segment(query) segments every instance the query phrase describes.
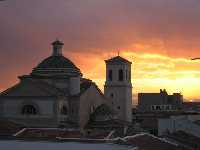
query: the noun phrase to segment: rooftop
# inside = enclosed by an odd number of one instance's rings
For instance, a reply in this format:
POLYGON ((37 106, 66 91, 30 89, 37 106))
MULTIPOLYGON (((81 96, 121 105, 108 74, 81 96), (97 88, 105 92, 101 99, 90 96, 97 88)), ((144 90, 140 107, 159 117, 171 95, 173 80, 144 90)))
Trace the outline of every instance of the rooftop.
POLYGON ((133 63, 124 58, 120 56, 116 56, 114 57, 110 58, 112 59, 105 60, 106 63, 115 64, 120 64, 122 63, 125 64, 123 63, 127 64, 131 64, 133 63))
POLYGON ((134 136, 126 137, 127 142, 130 144, 136 145, 136 146, 140 148, 138 149, 147 150, 186 150, 183 147, 175 143, 173 143, 165 139, 154 136, 150 134, 144 133, 140 133, 142 134, 137 134, 134 136))
POLYGON ((49 57, 45 59, 36 66, 33 70, 31 74, 33 75, 44 76, 69 76, 73 75, 74 76, 78 76, 78 75, 82 76, 80 69, 70 60, 62 55, 62 45, 64 45, 65 44, 58 40, 57 40, 52 43, 53 47, 53 52, 52 56, 49 57))
MULTIPOLYGON (((0 97, 33 97, 31 96, 38 97, 44 97, 61 96, 65 96, 69 95, 69 91, 65 89, 61 89, 56 87, 53 85, 43 81, 39 79, 35 79, 30 76, 29 77, 25 77, 25 79, 22 78, 20 82, 10 88, 9 88, 1 93, 0 92, 0 97)), ((89 80, 86 80, 86 79, 82 81, 80 86, 81 90, 79 96, 82 94, 94 83, 89 80)))

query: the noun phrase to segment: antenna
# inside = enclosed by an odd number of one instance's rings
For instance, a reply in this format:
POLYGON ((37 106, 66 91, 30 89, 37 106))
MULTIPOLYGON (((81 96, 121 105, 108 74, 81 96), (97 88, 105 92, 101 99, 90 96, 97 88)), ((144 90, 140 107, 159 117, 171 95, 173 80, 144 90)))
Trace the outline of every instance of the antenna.
POLYGON ((117 55, 120 56, 120 51, 117 51, 117 55))

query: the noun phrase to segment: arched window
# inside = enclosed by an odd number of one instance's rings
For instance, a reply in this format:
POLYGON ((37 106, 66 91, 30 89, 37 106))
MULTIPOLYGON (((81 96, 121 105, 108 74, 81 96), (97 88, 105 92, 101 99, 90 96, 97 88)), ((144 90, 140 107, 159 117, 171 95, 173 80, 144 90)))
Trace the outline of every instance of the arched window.
POLYGON ((63 106, 61 109, 61 114, 63 115, 67 115, 68 114, 68 110, 66 106, 63 106))
POLYGON ((123 70, 121 68, 119 71, 119 81, 123 81, 123 70))
POLYGON ((111 69, 110 71, 109 69, 108 74, 109 81, 112 81, 113 77, 113 73, 111 69))
POLYGON ((126 80, 128 80, 128 70, 126 70, 126 80))
POLYGON ((22 112, 20 112, 24 115, 36 115, 38 113, 36 108, 32 105, 24 105, 22 109, 22 112))

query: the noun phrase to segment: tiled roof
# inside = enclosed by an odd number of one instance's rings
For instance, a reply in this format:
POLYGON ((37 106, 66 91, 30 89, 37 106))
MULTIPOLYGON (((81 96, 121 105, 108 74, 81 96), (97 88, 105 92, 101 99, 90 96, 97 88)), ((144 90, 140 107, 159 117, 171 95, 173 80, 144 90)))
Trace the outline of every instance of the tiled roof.
POLYGON ((85 92, 92 86, 94 86, 100 94, 100 95, 104 97, 104 94, 102 92, 95 83, 96 82, 92 82, 94 81, 87 79, 83 78, 81 79, 80 90, 80 94, 76 96, 79 96, 83 94, 85 92))
POLYGON ((73 62, 63 56, 51 56, 47 58, 42 61, 37 67, 38 68, 71 68, 78 69, 73 63, 73 62))
POLYGON ((68 138, 80 138, 81 136, 81 134, 79 130, 72 129, 68 129, 67 131, 67 129, 55 128, 24 128, 23 130, 19 131, 16 135, 16 137, 25 138, 41 138, 56 139, 57 137, 68 138))
POLYGON ((22 126, 13 122, 12 122, 8 120, 0 120, 0 136, 10 136, 19 131, 20 129, 21 131, 22 126))
POLYGON ((86 124, 86 128, 105 128, 103 129, 109 128, 107 129, 111 128, 113 128, 117 127, 115 128, 121 127, 128 126, 131 124, 129 123, 121 120, 115 119, 109 119, 111 120, 99 121, 89 121, 87 125, 86 124))
POLYGON ((0 96, 0 97, 3 96, 52 96, 65 95, 64 91, 61 90, 47 83, 40 80, 27 79, 23 81, 21 81, 17 84, 1 93, 0 96))
POLYGON ((166 135, 166 137, 167 137, 176 141, 182 144, 183 145, 187 145, 185 146, 191 147, 195 149, 200 149, 200 138, 193 135, 187 133, 183 131, 179 131, 175 132, 171 134, 166 135))
POLYGON ((81 81, 80 88, 80 92, 81 94, 85 92, 88 88, 90 88, 91 85, 94 84, 91 80, 87 79, 82 79, 81 81))
POLYGON ((140 134, 133 136, 129 138, 126 138, 126 140, 128 144, 132 144, 138 147, 140 148, 138 149, 145 150, 185 150, 184 148, 176 144, 171 142, 164 139, 159 138, 149 134, 147 134, 143 133, 145 134, 140 134))
POLYGON ((72 61, 65 57, 61 55, 57 56, 51 56, 43 60, 37 67, 33 69, 32 74, 33 75, 47 75, 56 74, 72 73, 78 75, 82 75, 80 69, 77 67, 75 65, 72 61))
POLYGON ((109 135, 110 131, 105 131, 99 130, 101 131, 91 132, 87 135, 87 138, 92 139, 104 139, 109 135))
POLYGON ((117 64, 126 63, 130 64, 133 63, 124 58, 120 56, 117 56, 112 58, 104 61, 107 63, 117 64))
MULTIPOLYGON (((65 96, 69 95, 69 92, 66 88, 65 90, 61 89, 58 88, 39 79, 25 78, 27 79, 24 79, 15 85, 8 89, 0 93, 0 97, 3 96, 18 96, 18 97, 22 96, 26 97, 24 96, 65 96)), ((90 88, 91 85, 95 85, 93 86, 97 87, 98 91, 102 94, 100 90, 98 88, 95 83, 90 80, 86 79, 83 78, 80 85, 80 92, 78 95, 70 97, 72 98, 74 97, 78 97, 81 95, 90 88)))

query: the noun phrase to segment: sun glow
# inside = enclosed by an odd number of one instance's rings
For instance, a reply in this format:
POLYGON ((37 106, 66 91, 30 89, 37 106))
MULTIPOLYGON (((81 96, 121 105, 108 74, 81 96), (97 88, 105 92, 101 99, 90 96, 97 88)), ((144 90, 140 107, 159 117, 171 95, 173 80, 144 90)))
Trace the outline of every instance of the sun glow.
MULTIPOLYGON (((166 89, 170 95, 171 94, 177 92, 181 92, 186 100, 190 100, 194 99, 196 100, 200 98, 200 61, 191 61, 190 59, 180 58, 175 58, 169 57, 165 55, 150 53, 138 53, 128 50, 120 50, 120 55, 128 60, 132 61, 132 74, 133 94, 135 99, 137 99, 137 93, 144 92, 159 92, 159 89, 166 89)), ((99 87, 103 92, 104 88, 104 85, 106 73, 105 74, 106 69, 104 60, 108 59, 118 54, 114 51, 108 50, 108 52, 103 53, 98 51, 97 53, 84 53, 78 52, 63 54, 72 60, 81 70, 83 74, 83 77, 88 78, 94 81, 99 87)), ((25 73, 22 69, 19 73, 15 73, 10 81, 7 86, 13 85, 13 82, 16 82, 16 76, 25 73)), ((2 91, 6 89, 6 87, 1 87, 2 91)))
MULTIPOLYGON (((184 98, 189 100, 192 99, 198 99, 200 96, 200 65, 198 61, 192 61, 188 59, 182 58, 172 58, 167 56, 156 54, 142 53, 144 54, 132 52, 130 51, 124 50, 120 52, 120 56, 124 57, 133 62, 132 67, 132 75, 133 93, 134 95, 140 92, 159 92, 159 89, 166 89, 169 93, 169 94, 173 93, 180 92, 184 95, 184 98)), ((109 54, 104 54, 97 56, 94 54, 87 55, 80 54, 79 60, 77 62, 81 69, 84 75, 84 77, 89 78, 96 82, 102 91, 105 80, 105 65, 104 60, 111 57, 109 52, 109 54), (85 59, 86 57, 91 59, 85 59)))

